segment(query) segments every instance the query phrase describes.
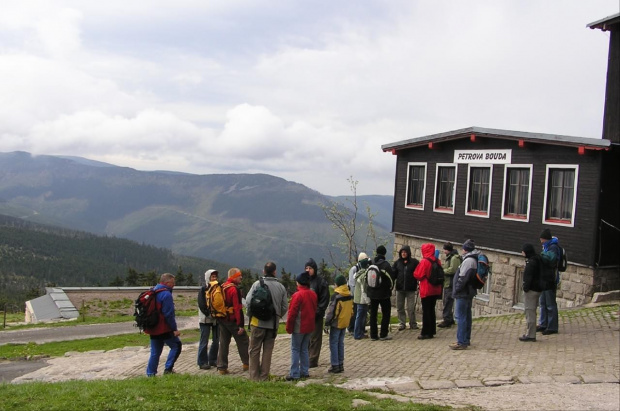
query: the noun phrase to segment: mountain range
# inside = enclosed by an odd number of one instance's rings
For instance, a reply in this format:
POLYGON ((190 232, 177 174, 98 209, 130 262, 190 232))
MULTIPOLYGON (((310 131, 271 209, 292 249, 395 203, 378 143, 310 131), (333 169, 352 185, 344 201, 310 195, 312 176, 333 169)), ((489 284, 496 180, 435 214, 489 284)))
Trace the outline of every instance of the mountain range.
MULTIPOLYGON (((78 157, 40 155, 34 156, 25 152, 0 153, 0 213, 30 221, 98 234, 123 238, 158 247, 167 248, 178 254, 209 259, 244 268, 261 269, 266 261, 273 260, 281 267, 293 273, 302 269, 309 257, 330 262, 330 254, 343 259, 334 246, 341 236, 326 218, 321 205, 333 201, 348 205, 347 196, 329 197, 300 184, 265 174, 222 174, 200 175, 162 171, 140 171, 78 157)), ((367 227, 365 209, 367 204, 375 215, 373 225, 382 243, 389 244, 393 202, 392 196, 356 196, 360 206, 358 220, 367 227)), ((371 254, 376 244, 369 243, 366 252, 371 254)), ((364 243, 363 231, 358 243, 364 243)))

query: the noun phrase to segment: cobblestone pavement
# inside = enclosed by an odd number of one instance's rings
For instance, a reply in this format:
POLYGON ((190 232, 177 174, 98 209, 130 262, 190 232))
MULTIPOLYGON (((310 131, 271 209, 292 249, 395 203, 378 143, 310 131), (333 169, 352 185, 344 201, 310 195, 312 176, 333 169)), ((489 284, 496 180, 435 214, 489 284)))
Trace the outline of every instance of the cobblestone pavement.
MULTIPOLYGON (((440 329, 433 340, 417 340, 418 330, 391 331, 393 339, 388 341, 355 340, 347 335, 345 342, 345 373, 337 375, 328 374, 329 348, 325 337, 318 368, 310 369, 311 378, 302 383, 330 383, 349 389, 379 388, 406 400, 455 405, 475 404, 483 409, 620 409, 620 334, 619 311, 617 306, 561 311, 559 334, 544 336, 538 333, 536 342, 520 342, 517 338, 525 332, 524 315, 495 316, 474 320, 471 348, 461 351, 450 350, 448 345, 455 341, 456 328, 440 329), (497 402, 497 397, 502 392, 507 402, 497 402), (521 392, 515 399, 510 397, 510 392, 521 392)), ((128 347, 107 352, 69 353, 65 357, 49 359, 48 366, 18 378, 12 382, 37 381, 57 381, 71 379, 121 379, 144 375, 149 349, 141 347, 128 347)), ((287 376, 290 364, 290 336, 279 335, 276 341, 271 370, 272 375, 287 376)), ((186 344, 174 370, 178 373, 217 375, 217 370, 199 370, 196 364, 197 344, 186 344)), ((246 376, 236 350, 231 347, 229 362, 231 376, 246 376)), ((166 354, 166 349, 162 356, 162 364, 166 354)))

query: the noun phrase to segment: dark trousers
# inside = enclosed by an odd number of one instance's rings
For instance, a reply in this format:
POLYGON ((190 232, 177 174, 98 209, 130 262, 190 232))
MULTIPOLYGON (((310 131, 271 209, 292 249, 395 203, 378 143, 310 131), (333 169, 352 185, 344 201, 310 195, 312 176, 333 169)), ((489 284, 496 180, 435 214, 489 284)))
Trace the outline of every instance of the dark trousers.
POLYGON ((436 314, 435 312, 436 302, 439 296, 429 296, 421 299, 422 303, 423 324, 422 326, 421 335, 432 336, 436 335, 436 314))
POLYGON ((347 326, 347 331, 350 333, 354 333, 356 315, 357 313, 357 308, 358 304, 354 303, 353 308, 353 314, 351 318, 351 320, 348 327, 347 326))
POLYGON ((386 299, 371 299, 370 308, 370 337, 373 339, 380 338, 384 338, 388 335, 391 311, 391 302, 390 297, 386 299), (378 336, 378 327, 377 323, 378 311, 380 305, 382 316, 380 333, 378 336))
POLYGON ((315 328, 310 337, 310 341, 308 350, 309 352, 309 361, 310 367, 317 367, 319 360, 322 345, 323 327, 323 317, 316 319, 315 317, 315 328))
POLYGON ((451 325, 455 323, 454 318, 453 312, 454 306, 454 300, 452 297, 452 287, 448 288, 444 288, 443 293, 443 307, 442 316, 444 324, 451 325))

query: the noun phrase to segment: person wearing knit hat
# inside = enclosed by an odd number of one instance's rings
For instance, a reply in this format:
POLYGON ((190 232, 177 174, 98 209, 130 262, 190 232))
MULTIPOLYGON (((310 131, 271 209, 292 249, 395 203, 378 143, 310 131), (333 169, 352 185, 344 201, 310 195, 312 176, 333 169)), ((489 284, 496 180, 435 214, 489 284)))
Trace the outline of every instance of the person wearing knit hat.
POLYGON ((356 288, 359 276, 367 269, 370 264, 370 260, 368 256, 365 252, 360 252, 358 256, 357 263, 350 268, 348 278, 348 285, 351 293, 354 297, 353 310, 353 314, 349 325, 347 329, 349 333, 353 335, 355 339, 360 339, 365 338, 365 327, 368 308, 367 302, 361 303, 361 289, 356 292, 356 288), (356 324, 359 320, 359 324, 357 327, 356 324), (356 300, 355 294, 358 296, 356 300))
POLYGON ((471 343, 472 311, 472 302, 477 292, 476 288, 470 285, 470 280, 477 272, 479 250, 476 249, 475 243, 471 238, 464 242, 462 247, 465 252, 463 256, 463 261, 454 276, 452 295, 455 301, 455 305, 454 312, 457 324, 457 342, 450 345, 449 347, 454 350, 464 350, 468 348, 471 343))
POLYGON ((287 381, 296 381, 300 379, 309 377, 309 347, 311 335, 315 326, 315 315, 318 304, 318 299, 316 293, 309 288, 310 278, 308 272, 304 271, 296 276, 297 286, 297 291, 292 295, 289 307, 286 324, 286 329, 287 333, 291 334, 291 364, 289 375, 285 377, 287 381))
POLYGON ((332 295, 326 311, 325 324, 325 332, 329 334, 330 360, 331 366, 328 370, 329 373, 340 373, 344 371, 344 343, 346 327, 349 325, 353 312, 353 300, 349 289, 345 277, 341 275, 337 275, 335 279, 336 286, 332 295))
POLYGON ((389 334, 389 328, 391 312, 391 298, 395 276, 390 263, 386 261, 385 255, 387 252, 385 246, 381 245, 376 248, 376 255, 374 259, 374 265, 379 268, 381 281, 378 287, 367 287, 367 294, 370 299, 370 337, 373 341, 380 340, 390 340, 393 338, 389 334), (382 318, 380 332, 377 325, 379 307, 381 307, 382 318))
POLYGON ((420 262, 412 256, 410 245, 403 245, 399 251, 399 258, 393 263, 392 268, 396 278, 395 286, 396 292, 396 302, 397 314, 399 322, 399 331, 404 331, 407 327, 407 319, 410 330, 418 329, 415 313, 415 309, 417 302, 417 282, 413 276, 413 273, 420 262))
POLYGON ((242 274, 240 268, 232 268, 228 270, 227 281, 221 285, 226 305, 232 309, 222 318, 218 318, 218 324, 220 335, 220 341, 217 366, 219 373, 223 375, 228 374, 228 357, 231 338, 235 339, 240 357, 245 371, 249 370, 249 338, 244 328, 244 318, 241 291, 239 288, 242 278, 242 274))
POLYGON ((205 285, 198 291, 197 301, 199 309, 199 316, 200 338, 197 356, 197 364, 200 370, 206 370, 217 366, 217 359, 219 348, 219 333, 216 319, 212 317, 206 302, 206 293, 212 284, 218 285, 218 270, 210 269, 204 273, 205 285), (208 347, 209 336, 212 335, 212 343, 210 349, 208 347))
POLYGON ((469 239, 464 242, 462 247, 464 251, 469 252, 473 251, 476 247, 475 243, 473 240, 469 239))
POLYGON ((311 257, 305 265, 305 269, 308 273, 310 278, 309 287, 316 293, 318 300, 317 309, 315 315, 315 328, 311 336, 309 347, 309 367, 312 368, 318 367, 319 358, 322 346, 323 330, 323 324, 325 312, 329 303, 330 296, 329 291, 329 287, 326 281, 323 277, 318 275, 318 267, 315 261, 311 257))
MULTIPOLYGON (((556 298, 556 293, 560 278, 556 263, 555 272, 555 284, 546 284, 539 298, 540 310, 539 323, 536 330, 543 333, 543 335, 558 334, 558 310, 556 298)), ((551 230, 545 227, 540 234, 539 238, 544 252, 549 252, 554 253, 558 262, 561 255, 558 238, 552 236, 551 230)))
POLYGON ((526 333, 518 339, 523 342, 536 342, 536 310, 539 302, 539 298, 542 290, 540 278, 541 261, 532 244, 527 243, 522 246, 522 255, 526 258, 525 267, 523 273, 523 277, 522 288, 524 292, 524 309, 526 320, 526 333))

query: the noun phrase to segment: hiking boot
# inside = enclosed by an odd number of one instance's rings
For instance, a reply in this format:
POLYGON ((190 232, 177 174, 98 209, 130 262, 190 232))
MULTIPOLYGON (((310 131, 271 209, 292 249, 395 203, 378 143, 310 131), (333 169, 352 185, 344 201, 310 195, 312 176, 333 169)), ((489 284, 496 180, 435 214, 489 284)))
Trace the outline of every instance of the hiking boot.
POLYGON ((522 335, 524 336, 519 337, 519 340, 523 342, 536 342, 536 337, 532 338, 526 335, 522 335))
POLYGON ((379 340, 384 341, 392 340, 392 337, 388 335, 384 337, 379 338, 381 339, 379 340))
POLYGON ((343 372, 344 372, 344 368, 343 364, 340 364, 339 367, 340 367, 340 371, 343 372))
POLYGON ((288 381, 297 381, 300 379, 298 378, 293 377, 289 375, 285 377, 285 380, 288 381))
POLYGON ((442 322, 436 326, 439 328, 448 328, 452 327, 453 324, 451 323, 442 322))
POLYGON ((219 369, 218 371, 220 375, 225 375, 229 374, 229 371, 226 369, 219 369))
POLYGON ((558 334, 558 331, 548 330, 544 329, 546 330, 542 331, 542 334, 545 335, 558 334))
POLYGON ((211 367, 211 365, 207 364, 203 364, 199 366, 199 369, 204 370, 209 370, 211 367))
POLYGON ((542 332, 546 330, 546 327, 542 326, 537 326, 536 331, 538 332, 542 332))
POLYGON ((171 374, 176 374, 173 370, 172 368, 168 369, 165 369, 163 373, 164 375, 171 374))
POLYGON ((449 348, 453 350, 463 350, 467 349, 467 345, 463 345, 456 343, 452 343, 454 344, 450 344, 449 348))
POLYGON ((329 373, 341 373, 342 371, 339 365, 333 365, 326 371, 329 373))
POLYGON ((406 328, 405 324, 400 324, 398 328, 398 331, 402 331, 406 329, 406 328))
POLYGON ((244 371, 248 371, 249 369, 249 365, 247 364, 243 364, 243 369, 244 371))
POLYGON ((422 334, 417 337, 417 338, 421 340, 427 339, 431 339, 434 337, 431 335, 424 335, 422 334))
POLYGON ((412 330, 416 330, 419 329, 419 325, 418 327, 417 323, 413 323, 415 324, 410 325, 410 329, 412 330))

